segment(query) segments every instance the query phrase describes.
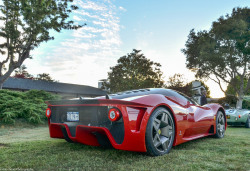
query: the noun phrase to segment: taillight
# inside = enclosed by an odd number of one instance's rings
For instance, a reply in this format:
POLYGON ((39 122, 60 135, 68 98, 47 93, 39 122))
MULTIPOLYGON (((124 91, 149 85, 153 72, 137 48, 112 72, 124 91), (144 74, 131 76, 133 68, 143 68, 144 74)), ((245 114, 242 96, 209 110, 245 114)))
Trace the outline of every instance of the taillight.
POLYGON ((48 117, 48 119, 51 115, 51 110, 52 109, 48 108, 46 110, 46 117, 48 117))
POLYGON ((110 120, 110 121, 115 122, 113 121, 117 121, 121 118, 121 114, 119 110, 115 108, 113 108, 109 110, 108 117, 110 120))

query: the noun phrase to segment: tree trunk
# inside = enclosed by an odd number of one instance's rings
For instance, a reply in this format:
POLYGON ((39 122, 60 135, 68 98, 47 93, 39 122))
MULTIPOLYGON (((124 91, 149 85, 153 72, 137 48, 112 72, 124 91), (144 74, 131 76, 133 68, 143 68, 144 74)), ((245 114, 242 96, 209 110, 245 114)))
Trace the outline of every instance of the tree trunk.
POLYGON ((1 80, 0 83, 0 91, 3 87, 4 80, 3 83, 1 80))
POLYGON ((237 100, 236 108, 238 109, 242 109, 243 97, 239 97, 237 100))
POLYGON ((236 107, 238 109, 242 109, 242 105, 244 97, 244 75, 241 75, 240 78, 240 85, 239 89, 237 93, 237 98, 238 96, 237 100, 236 107))
POLYGON ((0 91, 3 87, 3 85, 4 81, 2 80, 0 80, 0 91))
POLYGON ((0 76, 0 89, 2 89, 3 85, 4 82, 9 78, 11 74, 14 70, 13 66, 12 68, 9 68, 9 69, 4 75, 0 76))

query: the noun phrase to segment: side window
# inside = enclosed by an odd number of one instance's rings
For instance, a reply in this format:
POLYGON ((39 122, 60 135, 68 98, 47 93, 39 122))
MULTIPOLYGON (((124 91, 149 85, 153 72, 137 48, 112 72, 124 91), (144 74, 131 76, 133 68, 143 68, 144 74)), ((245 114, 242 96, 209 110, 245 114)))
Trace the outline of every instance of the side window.
POLYGON ((189 100, 182 95, 174 91, 170 91, 172 92, 167 92, 169 93, 169 97, 176 101, 177 102, 184 106, 187 105, 187 101, 189 100))

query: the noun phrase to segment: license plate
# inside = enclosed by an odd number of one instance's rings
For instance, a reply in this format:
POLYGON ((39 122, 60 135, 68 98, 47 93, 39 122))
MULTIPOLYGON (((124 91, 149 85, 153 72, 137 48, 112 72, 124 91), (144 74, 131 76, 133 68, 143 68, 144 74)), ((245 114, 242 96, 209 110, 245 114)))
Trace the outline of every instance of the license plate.
POLYGON ((227 119, 230 119, 230 115, 227 115, 227 119))
POLYGON ((79 112, 67 112, 67 121, 79 121, 79 112))

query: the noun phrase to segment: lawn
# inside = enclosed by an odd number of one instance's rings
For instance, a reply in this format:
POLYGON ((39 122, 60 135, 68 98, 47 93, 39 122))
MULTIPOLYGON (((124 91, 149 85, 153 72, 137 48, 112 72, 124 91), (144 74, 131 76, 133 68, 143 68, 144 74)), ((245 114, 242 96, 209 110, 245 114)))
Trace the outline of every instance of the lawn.
POLYGON ((80 144, 71 144, 61 139, 53 139, 49 138, 48 128, 45 126, 36 127, 28 126, 25 128, 17 126, 17 127, 2 127, 0 129, 0 170, 14 169, 19 170, 25 169, 36 170, 250 170, 250 130, 242 127, 228 127, 225 137, 222 139, 217 139, 210 137, 203 138, 182 144, 172 148, 172 149, 168 155, 157 157, 151 157, 142 153, 123 151, 112 149, 106 149, 99 147, 93 147, 80 144))

